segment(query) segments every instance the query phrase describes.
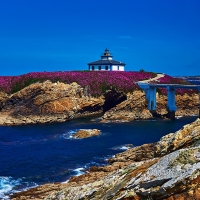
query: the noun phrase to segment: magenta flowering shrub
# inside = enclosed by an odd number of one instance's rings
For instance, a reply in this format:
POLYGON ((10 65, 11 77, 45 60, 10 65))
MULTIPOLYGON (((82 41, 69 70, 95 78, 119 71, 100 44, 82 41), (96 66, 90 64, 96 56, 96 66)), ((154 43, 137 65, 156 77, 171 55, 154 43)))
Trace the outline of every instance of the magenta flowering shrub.
MULTIPOLYGON (((188 82, 184 80, 179 78, 175 78, 168 75, 164 75, 166 76, 162 77, 159 79, 158 80, 160 84, 182 84, 186 85, 190 84, 188 82)), ((189 95, 199 92, 197 90, 185 89, 176 89, 176 94, 179 94, 184 95, 185 93, 189 95)), ((167 95, 167 89, 161 88, 159 88, 158 91, 159 93, 167 95)))
POLYGON ((58 81, 70 84, 71 82, 76 82, 83 87, 87 87, 89 93, 93 96, 98 96, 104 93, 107 89, 111 89, 120 90, 126 92, 132 91, 138 88, 138 86, 135 82, 155 77, 157 74, 146 72, 140 72, 108 71, 74 71, 70 72, 34 72, 19 76, 0 76, 0 89, 5 92, 10 93, 16 92, 29 85, 36 82, 43 82, 50 79, 53 83, 58 81))
POLYGON ((175 78, 168 75, 164 75, 166 76, 160 78, 159 80, 158 78, 159 82, 159 83, 163 84, 161 83, 168 84, 166 83, 171 84, 186 84, 184 85, 189 84, 188 82, 184 80, 179 78, 175 78))

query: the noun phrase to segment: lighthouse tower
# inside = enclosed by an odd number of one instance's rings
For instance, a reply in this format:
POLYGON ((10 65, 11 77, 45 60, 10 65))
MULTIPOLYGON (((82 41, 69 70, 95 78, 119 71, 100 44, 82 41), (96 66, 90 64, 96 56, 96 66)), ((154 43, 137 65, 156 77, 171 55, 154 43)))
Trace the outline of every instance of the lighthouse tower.
POLYGON ((99 60, 92 62, 88 63, 88 66, 89 70, 102 71, 124 71, 124 68, 126 64, 115 60, 113 60, 113 56, 112 55, 106 47, 105 52, 101 54, 101 60, 99 60))
POLYGON ((110 53, 108 49, 106 48, 103 54, 101 54, 101 60, 112 60, 112 56, 113 57, 110 53))

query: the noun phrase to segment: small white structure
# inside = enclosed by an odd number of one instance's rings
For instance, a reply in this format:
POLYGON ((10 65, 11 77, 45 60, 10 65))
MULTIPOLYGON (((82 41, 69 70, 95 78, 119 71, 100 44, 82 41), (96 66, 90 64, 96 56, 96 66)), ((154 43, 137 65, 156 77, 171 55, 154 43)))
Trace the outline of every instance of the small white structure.
POLYGON ((126 64, 112 59, 113 57, 110 53, 108 49, 106 48, 104 52, 101 56, 101 60, 99 60, 92 62, 88 63, 89 70, 103 71, 107 70, 108 71, 124 71, 124 68, 126 64))

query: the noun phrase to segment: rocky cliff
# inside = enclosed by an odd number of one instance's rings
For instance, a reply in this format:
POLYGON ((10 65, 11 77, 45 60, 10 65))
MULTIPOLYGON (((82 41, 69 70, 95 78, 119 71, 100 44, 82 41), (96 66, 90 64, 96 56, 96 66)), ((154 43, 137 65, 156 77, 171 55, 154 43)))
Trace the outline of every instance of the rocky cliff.
MULTIPOLYGON (((127 94, 119 91, 108 90, 104 95, 97 98, 91 97, 83 90, 85 89, 76 83, 66 84, 58 82, 53 84, 51 81, 44 81, 46 82, 33 84, 11 95, 1 92, 0 93, 0 125, 9 125, 30 124, 41 123, 60 122, 85 116, 91 116, 97 114, 103 113, 102 122, 113 121, 130 121, 136 119, 145 119, 153 117, 147 108, 147 104, 144 92, 137 90, 127 94)), ((199 98, 197 94, 189 95, 186 94, 182 95, 176 95, 176 102, 178 109, 175 115, 181 115, 181 116, 198 114, 198 108, 199 98)), ((167 96, 157 94, 157 115, 163 117, 167 114, 166 105, 167 107, 167 96)))
POLYGON ((67 84, 56 82, 58 83, 53 83, 49 81, 46 81, 42 83, 36 83, 29 86, 14 94, 9 96, 4 93, 0 93, 0 125, 7 125, 30 124, 40 123, 59 122, 65 121, 67 120, 85 116, 89 116, 101 113, 103 112, 104 99, 100 97, 98 98, 90 98, 84 95, 84 90, 81 86, 76 83, 67 84))
POLYGON ((158 142, 144 145, 132 148, 109 159, 109 165, 102 167, 91 167, 87 173, 80 176, 71 178, 68 183, 62 184, 48 184, 34 188, 24 192, 13 194, 12 199, 18 200, 25 199, 31 199, 62 200, 66 199, 75 200, 81 199, 88 200, 94 199, 125 200, 177 200, 196 200, 200 199, 200 119, 197 119, 196 121, 190 124, 186 125, 180 130, 162 137, 158 142))
MULTIPOLYGON (((103 123, 104 122, 111 121, 129 121, 137 119, 145 119, 152 118, 153 116, 147 108, 147 104, 144 92, 137 90, 132 93, 127 95, 127 99, 106 112, 104 114, 102 118, 103 123)), ((198 115, 198 110, 199 98, 198 94, 193 93, 195 94, 191 95, 186 94, 182 95, 178 94, 176 96, 176 105, 177 107, 176 116, 185 116, 198 115)), ((158 92, 156 97, 157 101, 157 105, 156 116, 159 117, 166 117, 167 113, 167 96, 165 95, 159 95, 158 92)))

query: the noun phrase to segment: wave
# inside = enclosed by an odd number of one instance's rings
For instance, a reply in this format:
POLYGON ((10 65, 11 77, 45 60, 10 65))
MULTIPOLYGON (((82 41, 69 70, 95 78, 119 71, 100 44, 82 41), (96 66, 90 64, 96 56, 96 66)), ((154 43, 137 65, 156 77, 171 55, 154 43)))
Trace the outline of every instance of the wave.
MULTIPOLYGON (((111 156, 109 154, 108 156, 100 157, 94 157, 92 161, 88 163, 87 162, 84 166, 80 166, 75 169, 72 170, 73 173, 70 175, 75 176, 79 176, 84 174, 87 173, 89 168, 93 166, 104 166, 106 165, 108 160, 111 156)), ((64 181, 66 182, 62 182, 65 183, 69 181, 69 180, 64 181)))
POLYGON ((131 144, 123 144, 125 145, 121 145, 111 148, 113 150, 118 150, 125 151, 133 147, 133 145, 131 144))
POLYGON ((69 139, 77 139, 75 140, 79 139, 78 140, 82 138, 77 138, 73 137, 73 133, 74 134, 81 130, 89 130, 87 129, 81 128, 83 129, 77 129, 71 130, 61 135, 60 134, 60 138, 69 139))
POLYGON ((85 174, 85 168, 76 168, 78 169, 74 169, 73 172, 75 172, 75 176, 79 176, 83 174, 85 174))
POLYGON ((21 179, 14 180, 12 177, 0 177, 0 199, 3 198, 1 199, 6 199, 10 198, 6 195, 11 194, 14 192, 13 189, 15 187, 20 185, 21 183, 21 179))
POLYGON ((73 138, 73 134, 74 134, 79 130, 71 130, 61 135, 60 138, 69 139, 75 139, 73 138))
POLYGON ((24 182, 21 178, 15 179, 11 177, 8 177, 0 176, 0 199, 9 199, 9 196, 7 195, 10 195, 14 193, 19 192, 23 190, 26 190, 33 187, 37 186, 37 184, 32 182, 24 182))

